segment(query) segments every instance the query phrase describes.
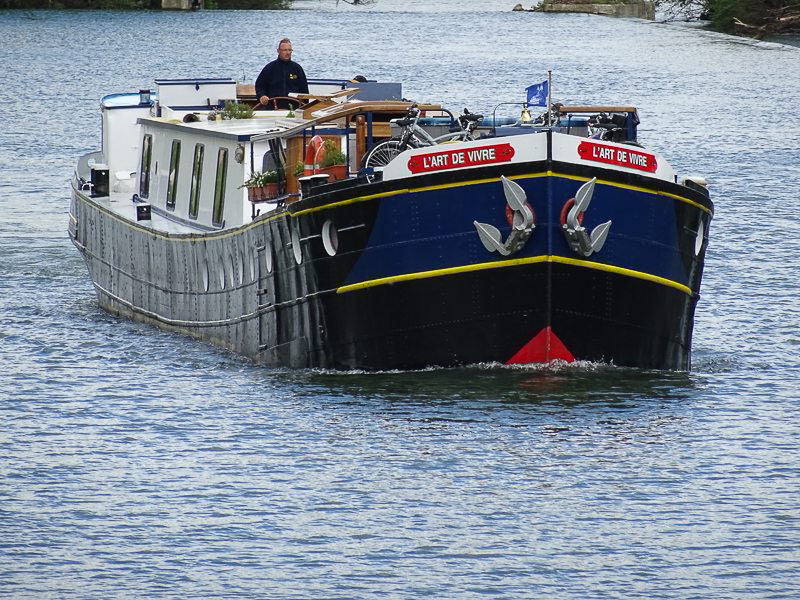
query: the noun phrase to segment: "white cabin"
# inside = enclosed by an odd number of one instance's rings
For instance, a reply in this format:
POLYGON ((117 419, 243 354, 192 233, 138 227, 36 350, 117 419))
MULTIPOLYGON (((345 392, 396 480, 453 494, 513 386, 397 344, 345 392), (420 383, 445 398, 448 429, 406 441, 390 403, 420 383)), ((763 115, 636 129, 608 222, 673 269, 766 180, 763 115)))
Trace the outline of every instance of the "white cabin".
MULTIPOLYGON (((252 119, 222 120, 213 117, 226 100, 237 100, 237 83, 230 79, 183 79, 179 80, 156 80, 157 91, 143 90, 138 93, 116 94, 104 97, 101 103, 103 134, 102 152, 88 160, 87 168, 108 173, 110 202, 116 204, 113 208, 127 217, 135 216, 135 205, 129 208, 118 203, 149 205, 151 209, 150 225, 158 229, 174 232, 193 232, 235 227, 250 221, 256 213, 243 184, 254 171, 274 170, 279 162, 286 168, 286 139, 265 139, 264 134, 282 132, 302 126, 305 121, 300 114, 284 110, 258 111, 252 119)), ((351 86, 349 82, 337 80, 320 80, 310 83, 314 94, 330 94, 351 86)), ((334 124, 317 132, 336 136, 343 151, 348 152, 346 138, 334 124)), ((293 192, 297 191, 297 181, 292 177, 293 192)))

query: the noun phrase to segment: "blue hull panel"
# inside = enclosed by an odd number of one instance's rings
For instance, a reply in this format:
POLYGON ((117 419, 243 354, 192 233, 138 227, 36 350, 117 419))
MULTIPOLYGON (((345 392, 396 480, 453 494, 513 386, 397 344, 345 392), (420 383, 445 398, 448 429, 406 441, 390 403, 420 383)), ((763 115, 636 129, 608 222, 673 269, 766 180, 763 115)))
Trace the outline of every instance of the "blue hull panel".
POLYGON ((437 270, 477 268, 505 260, 552 260, 581 261, 599 268, 608 267, 630 271, 632 276, 642 275, 659 278, 692 289, 692 268, 698 224, 704 211, 696 206, 646 189, 631 189, 610 183, 597 183, 590 207, 583 218, 583 226, 590 231, 602 222, 612 221, 607 240, 602 250, 588 257, 578 255, 570 249, 563 233, 560 217, 565 203, 585 181, 556 175, 513 178, 522 187, 535 214, 535 230, 525 246, 512 256, 506 258, 486 250, 477 233, 474 222, 487 223, 497 228, 505 240, 511 232, 502 185, 499 180, 462 186, 414 191, 382 201, 366 248, 348 275, 344 285, 352 285, 401 276, 411 276, 437 270))

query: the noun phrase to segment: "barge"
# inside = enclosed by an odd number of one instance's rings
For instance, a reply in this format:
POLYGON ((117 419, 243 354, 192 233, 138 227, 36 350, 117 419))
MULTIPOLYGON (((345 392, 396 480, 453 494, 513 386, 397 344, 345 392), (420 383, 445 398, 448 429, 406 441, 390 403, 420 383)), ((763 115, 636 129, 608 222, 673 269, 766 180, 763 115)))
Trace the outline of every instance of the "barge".
POLYGON ((582 360, 645 368, 689 370, 692 334, 713 207, 703 179, 679 176, 662 155, 642 146, 637 139, 638 112, 633 106, 555 106, 536 122, 523 104, 519 118, 486 117, 476 122, 469 136, 453 136, 447 143, 405 144, 381 164, 369 164, 377 149, 418 127, 433 137, 458 125, 458 119, 438 104, 414 104, 403 99, 399 84, 329 80, 310 81, 310 94, 299 96, 297 109, 237 113, 236 108, 255 103, 252 88, 224 79, 157 80, 155 89, 102 98, 102 149, 79 158, 72 182, 68 235, 85 260, 100 306, 115 314, 187 334, 232 350, 266 365, 306 368, 388 370, 487 363, 516 364, 582 360), (326 153, 345 156, 338 173, 322 164, 326 153))

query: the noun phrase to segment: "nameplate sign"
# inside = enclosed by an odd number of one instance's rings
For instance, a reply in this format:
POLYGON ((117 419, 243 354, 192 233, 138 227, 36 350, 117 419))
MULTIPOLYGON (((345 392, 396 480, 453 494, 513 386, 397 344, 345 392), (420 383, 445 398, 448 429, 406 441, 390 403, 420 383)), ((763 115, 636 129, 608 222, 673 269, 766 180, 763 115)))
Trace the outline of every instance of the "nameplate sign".
POLYGON ((509 143, 471 148, 466 148, 421 154, 411 157, 408 162, 408 168, 413 174, 494 164, 510 162, 514 155, 514 149, 509 143))
POLYGON ((582 159, 597 162, 609 164, 654 173, 657 169, 657 161, 654 155, 627 148, 612 147, 597 143, 586 141, 582 141, 578 147, 578 153, 582 159))

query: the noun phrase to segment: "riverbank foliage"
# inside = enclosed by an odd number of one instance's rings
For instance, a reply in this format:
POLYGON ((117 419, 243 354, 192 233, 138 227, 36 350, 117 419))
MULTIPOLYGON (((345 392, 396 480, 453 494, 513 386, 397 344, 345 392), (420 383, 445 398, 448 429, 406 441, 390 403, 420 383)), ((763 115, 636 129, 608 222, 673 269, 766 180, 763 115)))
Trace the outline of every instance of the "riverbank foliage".
MULTIPOLYGON (((161 9, 161 0, 0 0, 0 9, 107 9, 128 10, 161 9)), ((205 9, 232 10, 246 10, 285 9, 290 7, 292 0, 205 0, 205 9)))
POLYGON ((205 8, 211 10, 264 10, 287 9, 291 7, 291 0, 205 0, 205 8))
POLYGON ((161 0, 0 0, 0 9, 156 9, 161 7, 161 0))
POLYGON ((656 0, 657 6, 666 14, 667 18, 708 19, 717 30, 738 33, 755 37, 800 31, 800 0, 656 0))

